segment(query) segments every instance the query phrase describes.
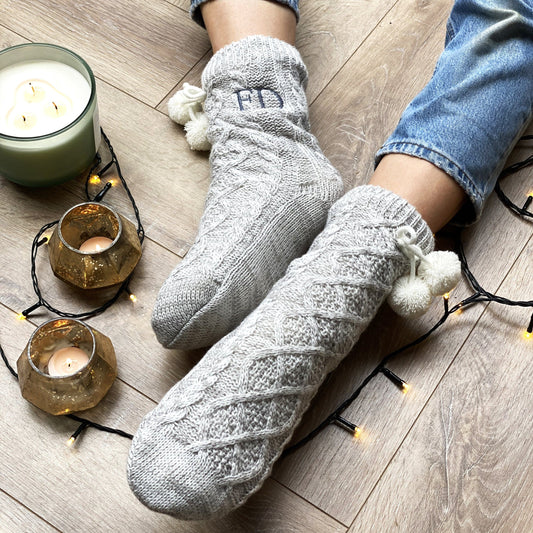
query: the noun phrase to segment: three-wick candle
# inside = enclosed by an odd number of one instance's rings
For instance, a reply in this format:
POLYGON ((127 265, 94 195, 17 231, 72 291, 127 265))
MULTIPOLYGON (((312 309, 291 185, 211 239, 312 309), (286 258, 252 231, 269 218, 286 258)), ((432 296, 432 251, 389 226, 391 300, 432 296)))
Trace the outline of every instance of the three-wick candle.
POLYGON ((94 159, 100 140, 100 135, 94 75, 84 60, 69 50, 54 45, 30 43, 9 48, 0 52, 0 174, 10 180, 23 185, 36 186, 53 185, 75 177, 89 168, 94 159))

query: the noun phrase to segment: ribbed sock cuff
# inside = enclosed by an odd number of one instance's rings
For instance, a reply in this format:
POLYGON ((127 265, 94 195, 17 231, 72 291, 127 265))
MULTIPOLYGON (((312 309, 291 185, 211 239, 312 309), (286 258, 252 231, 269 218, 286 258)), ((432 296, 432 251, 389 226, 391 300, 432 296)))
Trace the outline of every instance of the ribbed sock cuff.
POLYGON ((307 70, 299 52, 295 47, 281 40, 272 37, 258 36, 250 36, 225 46, 214 55, 204 69, 202 76, 202 85, 208 93, 220 78, 224 80, 229 78, 242 79, 243 86, 257 89, 265 86, 266 80, 282 80, 288 76, 296 77, 296 81, 305 89, 308 78, 307 70))
POLYGON ((381 217, 388 221, 393 222, 399 226, 407 225, 413 228, 417 235, 417 243, 425 255, 434 250, 434 238, 431 230, 416 209, 404 199, 393 192, 374 185, 366 185, 354 188, 336 203, 340 205, 346 197, 347 208, 355 209, 359 215, 364 217, 366 212, 369 217, 381 217))

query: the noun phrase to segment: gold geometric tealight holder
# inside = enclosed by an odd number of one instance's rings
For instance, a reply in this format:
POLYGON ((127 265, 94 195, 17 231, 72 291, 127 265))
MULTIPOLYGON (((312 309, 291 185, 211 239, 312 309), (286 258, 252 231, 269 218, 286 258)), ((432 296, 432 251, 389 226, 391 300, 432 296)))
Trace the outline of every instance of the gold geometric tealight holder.
POLYGON ((37 407, 53 415, 62 415, 91 408, 97 405, 108 391, 117 375, 117 366, 114 348, 109 338, 79 320, 61 318, 48 321, 35 330, 17 362, 20 389, 23 397, 37 407))
POLYGON ((122 283, 132 273, 142 254, 141 244, 134 224, 110 207, 98 202, 86 202, 72 207, 61 218, 49 241, 49 258, 52 269, 56 276, 71 285, 84 289, 95 289, 108 287, 122 283))

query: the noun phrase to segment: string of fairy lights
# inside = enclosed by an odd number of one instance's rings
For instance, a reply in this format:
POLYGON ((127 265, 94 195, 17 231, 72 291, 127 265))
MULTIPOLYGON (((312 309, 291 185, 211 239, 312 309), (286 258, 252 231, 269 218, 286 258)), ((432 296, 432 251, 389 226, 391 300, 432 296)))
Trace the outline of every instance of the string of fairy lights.
MULTIPOLYGON (((141 246, 144 240, 145 234, 141 221, 139 210, 122 172, 118 159, 109 139, 103 130, 100 130, 110 157, 109 162, 102 166, 102 157, 98 152, 94 165, 89 169, 85 182, 85 194, 88 202, 101 202, 109 191, 120 182, 131 204, 137 223, 136 230, 141 246), (98 192, 91 198, 90 188, 101 186, 98 192), (105 177, 112 170, 112 178, 105 177)), ((60 222, 56 220, 42 226, 33 239, 31 257, 31 274, 33 289, 37 297, 37 302, 21 312, 17 317, 21 320, 25 320, 34 312, 43 307, 60 317, 72 319, 86 319, 101 314, 118 301, 122 294, 127 293, 131 301, 136 302, 136 297, 129 289, 131 275, 121 284, 114 294, 98 307, 88 311, 77 313, 65 312, 51 305, 44 296, 39 283, 36 266, 39 249, 49 241, 49 237, 44 235, 60 222)), ((73 414, 63 415, 79 423, 79 425, 68 441, 68 445, 72 445, 83 431, 90 427, 102 431, 115 434, 132 439, 132 435, 122 430, 102 425, 73 414)), ((11 374, 18 380, 18 374, 9 362, 3 349, 0 344, 0 355, 11 374)))
MULTIPOLYGON (((424 341, 444 324, 452 314, 457 313, 468 307, 481 302, 493 302, 504 305, 533 308, 533 300, 512 300, 492 293, 483 288, 470 269, 467 260, 463 246, 460 233, 456 233, 455 246, 462 266, 462 270, 473 291, 470 295, 451 307, 449 301, 449 293, 443 296, 444 311, 438 322, 422 335, 405 345, 384 356, 381 360, 352 393, 304 437, 284 451, 282 457, 289 455, 309 442, 330 425, 336 425, 350 432, 355 438, 361 434, 361 427, 346 419, 343 414, 373 379, 380 374, 384 376, 405 394, 411 386, 386 366, 396 357, 424 341)), ((114 180, 106 180, 104 174, 114 167, 133 207, 138 224, 137 231, 141 244, 144 238, 144 232, 137 207, 120 169, 119 163, 107 136, 101 132, 111 155, 111 160, 97 171, 102 162, 100 155, 89 173, 85 185, 86 196, 91 201, 100 202, 114 184, 114 180), (89 185, 97 185, 105 183, 98 193, 91 199, 89 192, 89 185)), ((125 291, 134 302, 135 297, 128 289, 129 277, 120 287, 114 296, 99 307, 90 311, 76 314, 63 312, 51 306, 43 296, 39 286, 35 267, 38 248, 48 241, 42 234, 60 221, 55 221, 42 227, 34 239, 32 247, 32 278, 34 290, 39 301, 22 312, 18 317, 23 319, 42 306, 62 317, 75 318, 88 318, 103 312, 118 300, 119 296, 125 291)), ((522 207, 514 203, 502 190, 500 182, 505 177, 533 164, 533 155, 504 169, 500 175, 494 191, 504 206, 525 221, 533 219, 533 212, 529 211, 533 201, 533 190, 526 195, 526 200, 522 207)), ((132 435, 122 430, 102 425, 72 414, 63 415, 79 423, 78 427, 68 440, 68 444, 72 445, 83 431, 90 428, 119 435, 131 439, 132 435)), ((523 333, 525 339, 533 338, 533 312, 523 333)), ((0 345, 0 355, 8 369, 14 377, 18 377, 0 345)), ((520 140, 533 140, 533 135, 525 135, 520 140)))
MULTIPOLYGON (((403 393, 408 392, 410 385, 386 366, 396 357, 424 341, 444 324, 451 315, 477 303, 486 302, 495 302, 503 305, 516 306, 533 308, 533 300, 526 301, 510 299, 496 295, 483 288, 469 268, 462 242, 460 232, 455 235, 455 245, 461 264, 463 272, 474 293, 462 300, 450 308, 448 293, 443 296, 444 313, 437 322, 425 333, 409 343, 386 355, 374 368, 353 392, 343 401, 313 429, 301 439, 283 451, 282 457, 289 455, 302 447, 314 438, 327 427, 334 424, 352 433, 355 438, 359 437, 362 430, 359 426, 343 417, 344 412, 355 400, 369 383, 377 376, 381 374, 387 378, 403 393)), ((495 188, 495 192, 502 203, 512 212, 521 218, 526 219, 533 219, 533 213, 528 210, 533 201, 533 190, 528 193, 524 204, 521 208, 513 202, 502 190, 500 182, 505 177, 533 164, 533 154, 526 159, 505 168, 501 173, 495 188)), ((525 339, 533 338, 533 312, 523 333, 525 339)), ((533 139, 533 135, 526 135, 519 140, 523 141, 533 139)))

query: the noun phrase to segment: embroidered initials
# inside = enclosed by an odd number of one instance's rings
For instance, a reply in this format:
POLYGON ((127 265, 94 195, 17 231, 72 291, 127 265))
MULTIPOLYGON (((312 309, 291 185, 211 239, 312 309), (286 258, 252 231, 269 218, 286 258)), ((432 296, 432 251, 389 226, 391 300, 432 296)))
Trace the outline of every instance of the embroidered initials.
POLYGON ((256 108, 258 103, 260 108, 274 107, 283 108, 284 104, 282 97, 274 90, 266 88, 258 88, 256 89, 244 89, 235 92, 240 110, 242 111, 253 108, 256 108))

